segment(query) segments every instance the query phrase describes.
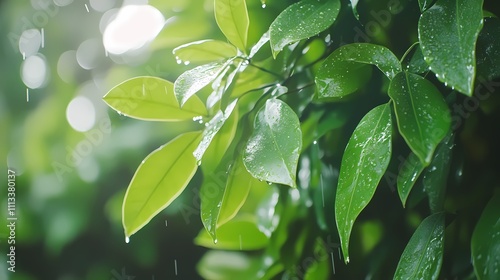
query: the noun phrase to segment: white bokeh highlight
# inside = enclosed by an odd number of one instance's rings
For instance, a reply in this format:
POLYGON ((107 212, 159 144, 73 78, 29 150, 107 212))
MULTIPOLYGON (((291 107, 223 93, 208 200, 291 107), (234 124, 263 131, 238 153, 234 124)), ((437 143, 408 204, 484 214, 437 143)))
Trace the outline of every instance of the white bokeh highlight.
POLYGON ((45 83, 47 79, 47 74, 48 68, 44 57, 38 54, 26 58, 23 62, 21 66, 21 77, 25 85, 30 88, 34 89, 42 87, 45 83))
POLYGON ((66 117, 68 122, 74 130, 81 132, 85 132, 91 129, 95 125, 96 117, 96 112, 95 107, 90 99, 86 97, 82 96, 78 96, 71 100, 67 107, 66 112, 66 117))
POLYGON ((106 50, 110 53, 119 55, 131 51, 139 49, 154 39, 162 29, 165 23, 165 20, 161 12, 157 9, 149 5, 129 5, 121 8, 117 15, 107 26, 103 35, 103 43, 106 50))

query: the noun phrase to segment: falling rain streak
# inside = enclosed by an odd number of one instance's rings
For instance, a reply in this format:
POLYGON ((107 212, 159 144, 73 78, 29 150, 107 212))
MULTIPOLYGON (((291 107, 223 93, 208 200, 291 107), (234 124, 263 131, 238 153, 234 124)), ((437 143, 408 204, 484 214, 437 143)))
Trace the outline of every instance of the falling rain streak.
POLYGON ((175 275, 178 275, 177 265, 177 261, 175 258, 174 263, 175 275))
POLYGON ((26 101, 29 102, 29 88, 26 88, 26 101))
POLYGON ((87 12, 89 13, 89 9, 87 4, 84 4, 87 12))
POLYGON ((44 48, 44 28, 41 28, 41 48, 44 48))

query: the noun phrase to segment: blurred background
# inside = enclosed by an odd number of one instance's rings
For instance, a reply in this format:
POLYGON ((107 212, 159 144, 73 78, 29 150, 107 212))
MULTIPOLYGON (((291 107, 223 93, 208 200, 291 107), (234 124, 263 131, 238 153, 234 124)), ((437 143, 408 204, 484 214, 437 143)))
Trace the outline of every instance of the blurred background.
MULTIPOLYGON (((105 105, 101 98, 110 88, 129 78, 144 75, 158 76, 173 81, 179 74, 193 66, 178 64, 171 50, 184 43, 207 38, 223 39, 213 17, 213 0, 138 1, 102 0, 8 0, 0 2, 1 61, 0 66, 0 152, 2 163, 1 182, 7 182, 7 167, 16 171, 16 273, 7 273, 6 257, 8 230, 7 226, 0 226, 0 279, 134 279, 189 279, 199 279, 195 267, 205 249, 193 245, 193 239, 202 227, 199 215, 199 201, 196 195, 200 177, 198 173, 181 197, 126 243, 121 222, 121 203, 129 182, 142 159, 159 146, 167 142, 177 134, 198 124, 193 122, 177 123, 145 122, 120 116, 105 105)), ((257 17, 256 12, 269 14, 253 24, 249 39, 255 42, 278 12, 271 8, 263 9, 260 0, 248 2, 251 17, 257 17)), ((1 221, 7 221, 7 184, 2 183, 0 194, 1 221)))

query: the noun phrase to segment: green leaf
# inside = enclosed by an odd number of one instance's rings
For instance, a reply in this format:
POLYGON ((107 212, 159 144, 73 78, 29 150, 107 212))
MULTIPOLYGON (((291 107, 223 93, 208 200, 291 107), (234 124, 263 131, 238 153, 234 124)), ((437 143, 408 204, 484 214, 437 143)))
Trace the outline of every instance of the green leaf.
POLYGON ((193 176, 197 168, 196 161, 192 155, 192 153, 199 141, 201 132, 190 132, 181 135, 156 150, 146 157, 139 166, 132 179, 125 195, 122 211, 122 218, 125 234, 128 238, 143 227, 157 214, 164 209, 181 194, 193 176))
POLYGON ((362 210, 366 207, 373 196, 378 185, 389 163, 391 156, 391 135, 392 131, 391 116, 391 110, 389 104, 385 104, 374 108, 364 116, 354 131, 345 149, 339 176, 339 180, 335 203, 335 215, 345 261, 349 263, 348 249, 350 234, 355 220, 362 210))
POLYGON ((233 0, 214 0, 215 8, 215 15, 216 21, 220 29, 229 41, 230 42, 239 49, 244 52, 246 51, 249 25, 249 17, 245 0, 241 0, 237 1, 233 0))
POLYGON ((251 256, 242 252, 215 250, 209 250, 200 260, 196 267, 199 274, 205 279, 230 280, 253 280, 257 279, 258 272, 261 266, 261 257, 251 256))
POLYGON ((410 153, 410 154, 401 167, 399 171, 397 179, 397 183, 398 193, 402 202, 404 208, 405 207, 407 199, 415 183, 422 172, 424 168, 423 164, 420 160, 414 153, 410 153))
POLYGON ((244 153, 244 162, 247 169, 253 177, 270 182, 284 184, 292 187, 296 187, 296 173, 299 155, 302 144, 302 139, 299 120, 296 114, 287 104, 280 100, 276 99, 269 99, 266 103, 258 112, 254 124, 254 130, 246 146, 244 153))
POLYGON ((350 0, 351 5, 353 13, 357 20, 358 19, 359 21, 359 14, 357 10, 357 5, 359 1, 360 0, 350 0))
POLYGON ((279 195, 279 190, 275 187, 270 187, 269 191, 259 204, 256 211, 257 217, 257 223, 259 230, 263 233, 268 237, 270 237, 279 224, 280 218, 280 212, 279 195))
POLYGON ((250 52, 249 57, 250 58, 254 57, 265 44, 270 40, 270 36, 269 31, 264 33, 256 44, 252 47, 250 52))
POLYGON ((476 45, 476 41, 483 24, 482 8, 483 4, 482 0, 473 1, 465 0, 438 0, 434 5, 421 15, 418 25, 419 38, 423 54, 427 63, 440 81, 461 92, 469 96, 473 94, 473 86, 476 69, 475 53, 476 45))
POLYGON ((444 239, 444 213, 436 213, 424 219, 411 238, 406 247, 401 257, 397 267, 394 279, 437 279, 439 275, 442 263, 444 239))
POLYGON ((500 19, 488 17, 484 19, 484 25, 478 38, 477 45, 477 75, 478 79, 488 80, 492 80, 500 77, 500 19))
POLYGON ((205 106, 198 97, 193 98, 184 104, 183 108, 180 108, 174 94, 173 84, 169 81, 154 77, 137 77, 125 81, 112 88, 103 98, 106 103, 120 114, 137 119, 153 121, 177 121, 191 119, 195 117, 208 115, 205 106))
POLYGON ((195 244, 209 248, 224 250, 257 250, 266 247, 268 243, 268 238, 258 230, 256 223, 252 216, 247 215, 243 216, 239 216, 224 224, 217 230, 218 238, 214 241, 204 228, 201 231, 194 240, 195 244))
POLYGON ((426 10, 432 5, 433 1, 434 0, 418 0, 419 5, 421 12, 424 12, 426 10))
POLYGON ((175 55, 178 62, 184 61, 185 63, 194 62, 210 62, 215 61, 222 60, 233 57, 237 55, 237 49, 232 45, 222 41, 212 40, 202 40, 182 45, 178 47, 173 50, 173 54, 175 55))
POLYGON ((478 278, 487 280, 500 279, 500 193, 497 192, 488 203, 484 209, 472 235, 471 244, 472 260, 475 273, 478 278))
POLYGON ((309 266, 308 266, 304 276, 304 280, 312 280, 329 279, 331 269, 329 263, 330 265, 330 256, 327 251, 320 238, 317 238, 314 247, 314 262, 309 266))
POLYGON ((287 45, 316 35, 333 24, 339 12, 341 4, 339 0, 305 0, 291 5, 282 12, 272 23, 270 27, 270 42, 274 57, 287 45))
MULTIPOLYGON (((193 153, 194 156, 199 165, 202 163, 202 159, 205 152, 211 144, 215 136, 219 131, 231 115, 236 106, 237 100, 234 100, 226 109, 224 112, 220 111, 208 122, 205 129, 203 133, 202 139, 198 146, 193 153)), ((236 112, 236 118, 232 118, 228 132, 231 133, 227 136, 233 136, 226 140, 231 140, 234 136, 237 124, 237 119, 238 115, 236 112)), ((223 144, 219 152, 224 152, 230 144, 230 141, 224 142, 217 141, 214 145, 223 144)), ((209 164, 215 164, 214 169, 218 163, 212 157, 209 161, 209 164)), ((220 154, 215 156, 217 158, 221 158, 222 154, 220 154)))
POLYGON ((397 119, 399 131, 411 149, 419 158, 424 166, 429 165, 436 147, 445 136, 450 128, 451 122, 450 112, 441 94, 432 83, 418 75, 406 72, 401 72, 391 82, 388 92, 390 97, 393 101, 397 119))
POLYGON ((174 84, 174 89, 175 95, 181 106, 183 106, 193 95, 213 81, 217 76, 227 65, 227 63, 215 62, 196 67, 196 68, 189 70, 180 75, 177 79, 174 84))
POLYGON ((450 170, 452 150, 454 143, 454 137, 448 135, 440 144, 437 148, 431 163, 424 172, 423 177, 424 192, 429 196, 429 206, 433 214, 442 210, 443 212, 447 180, 450 170))
POLYGON ((416 43, 418 44, 413 45, 410 56, 406 57, 405 61, 401 62, 405 65, 404 67, 406 71, 416 74, 421 74, 426 73, 429 71, 429 67, 425 61, 425 60, 420 47, 420 44, 416 43))
POLYGON ((369 64, 377 66, 390 80, 398 73, 401 72, 401 66, 399 61, 395 55, 388 49, 383 46, 365 43, 355 43, 340 47, 327 57, 321 66, 315 79, 318 91, 318 98, 328 98, 332 97, 341 98, 358 90, 368 81, 370 70, 369 64))

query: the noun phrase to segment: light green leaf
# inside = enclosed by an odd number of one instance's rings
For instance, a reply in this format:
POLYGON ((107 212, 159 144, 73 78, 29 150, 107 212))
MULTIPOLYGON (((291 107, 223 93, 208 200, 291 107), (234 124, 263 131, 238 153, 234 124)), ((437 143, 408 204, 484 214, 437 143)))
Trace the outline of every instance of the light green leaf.
POLYGON ((473 86, 476 70, 476 62, 475 58, 476 42, 480 31, 483 25, 482 0, 473 1, 467 0, 438 0, 434 5, 421 15, 418 25, 419 38, 423 54, 427 63, 440 81, 461 92, 469 96, 473 95, 473 86))
MULTIPOLYGON (((226 121, 231 115, 236 105, 237 101, 238 100, 234 100, 226 109, 224 112, 220 111, 208 122, 206 127, 203 133, 202 139, 198 146, 193 153, 194 156, 199 165, 202 163, 202 159, 205 152, 211 144, 212 140, 222 127, 226 121)), ((236 119, 233 118, 230 125, 232 125, 229 132, 232 134, 231 140, 234 135, 237 123, 237 112, 236 115, 236 119)), ((220 142, 216 142, 215 145, 221 144, 222 143, 226 149, 229 145, 230 141, 224 143, 220 142)), ((210 159, 210 164, 215 164, 214 168, 218 165, 213 159, 210 159)), ((220 155, 216 155, 217 158, 221 158, 220 155)))
POLYGON ((500 279, 500 193, 497 192, 486 205, 476 226, 473 233, 471 242, 472 260, 476 276, 480 279, 490 280, 500 279))
POLYGON ((202 40, 182 45, 178 47, 173 50, 173 54, 175 55, 178 62, 184 61, 185 63, 194 62, 204 62, 204 63, 213 61, 222 60, 233 57, 237 55, 237 49, 232 45, 222 41, 212 40, 202 40))
POLYGON ((444 213, 436 213, 424 219, 411 238, 406 247, 401 257, 393 279, 437 279, 439 275, 442 263, 444 239, 444 213))
POLYGON ((257 223, 259 230, 263 233, 268 237, 270 237, 279 224, 281 214, 279 210, 281 205, 278 204, 279 198, 279 192, 278 188, 274 187, 270 187, 268 192, 262 200, 258 206, 256 211, 257 217, 257 223))
POLYGON ((216 21, 220 29, 229 41, 241 51, 246 52, 249 24, 249 20, 247 8, 245 0, 214 0, 215 8, 215 15, 216 21))
POLYGON ((157 214, 164 209, 181 194, 193 176, 197 168, 196 161, 192 155, 192 153, 199 141, 202 132, 190 132, 181 135, 156 150, 146 157, 139 166, 132 179, 125 195, 122 211, 122 218, 125 234, 128 238, 143 227, 157 214))
POLYGON ((287 104, 280 100, 276 99, 269 99, 266 103, 258 112, 254 124, 254 130, 246 146, 244 153, 244 162, 247 169, 253 177, 270 182, 284 184, 292 187, 296 187, 296 173, 299 155, 302 144, 302 139, 299 120, 296 114, 287 104))
POLYGON ((436 147, 445 136, 450 128, 451 122, 450 112, 442 96, 435 86, 430 82, 418 75, 406 72, 401 72, 391 82, 388 92, 390 97, 393 101, 397 119, 399 131, 411 149, 419 158, 424 166, 428 166, 431 162, 432 156, 436 147))
POLYGON ((346 147, 342 160, 335 203, 335 215, 345 262, 349 262, 348 248, 351 230, 355 220, 357 217, 370 201, 389 163, 391 156, 391 135, 392 131, 391 116, 391 110, 389 104, 385 104, 374 108, 364 116, 354 131, 346 147))
POLYGON ((443 211, 448 174, 449 174, 451 162, 452 150, 454 143, 454 137, 448 135, 438 146, 430 165, 428 166, 423 175, 423 180, 424 192, 427 193, 429 200, 429 206, 432 213, 443 211))
POLYGON ((251 256, 243 252, 215 250, 209 250, 201 259, 196 266, 198 273, 205 279, 230 280, 253 280, 257 279, 258 272, 261 266, 261 258, 258 256, 251 256))
POLYGON ((391 80, 397 73, 401 72, 401 66, 399 61, 395 55, 388 49, 383 46, 365 43, 355 43, 340 47, 327 57, 321 66, 315 79, 318 91, 318 98, 327 98, 334 97, 341 98, 358 90, 367 82, 370 77, 370 64, 376 66, 391 80))
POLYGON ((401 167, 399 171, 397 179, 397 183, 398 193, 404 207, 405 207, 407 199, 415 183, 422 172, 424 168, 423 164, 420 160, 414 153, 410 153, 410 154, 401 167))
POLYGON ((258 230, 255 220, 252 216, 248 215, 239 216, 224 224, 217 230, 218 238, 214 241, 205 229, 202 229, 201 231, 194 240, 195 244, 209 248, 224 250, 257 250, 266 247, 268 243, 268 238, 258 230))
POLYGON ((120 114, 137 119, 153 121, 176 121, 192 119, 194 117, 208 115, 205 106, 198 97, 193 98, 184 104, 183 108, 180 108, 174 94, 173 84, 169 81, 154 77, 143 76, 130 79, 123 82, 112 88, 103 98, 106 103, 120 114))
POLYGON ((341 4, 339 0, 305 0, 291 5, 282 12, 273 22, 270 27, 270 42, 274 57, 287 45, 316 35, 333 24, 339 12, 341 4))
POLYGON ((250 58, 254 57, 265 44, 270 40, 270 36, 269 31, 264 33, 256 44, 252 47, 250 52, 249 57, 250 58))
POLYGON ((174 84, 174 89, 175 95, 181 106, 183 106, 193 95, 213 81, 217 76, 227 65, 227 63, 215 62, 196 67, 196 68, 189 70, 180 75, 177 79, 174 84))

